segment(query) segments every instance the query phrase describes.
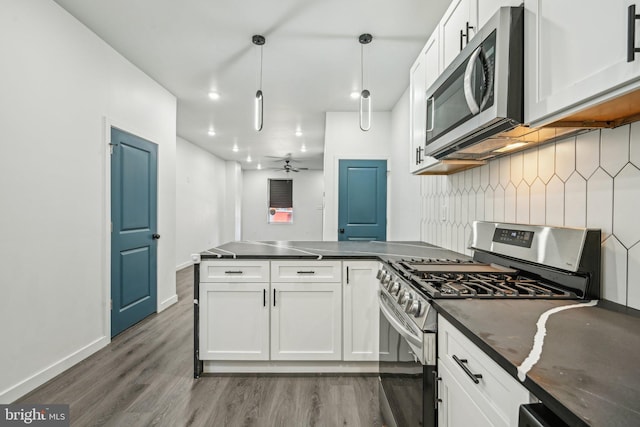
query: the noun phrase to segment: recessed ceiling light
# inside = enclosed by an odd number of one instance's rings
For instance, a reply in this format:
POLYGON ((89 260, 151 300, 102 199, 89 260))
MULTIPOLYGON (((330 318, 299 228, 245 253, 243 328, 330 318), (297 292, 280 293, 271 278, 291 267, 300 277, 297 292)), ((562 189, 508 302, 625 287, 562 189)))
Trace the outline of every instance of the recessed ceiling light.
POLYGON ((257 169, 259 170, 263 169, 262 168, 261 164, 259 163, 258 162, 257 169))
POLYGON ((295 136, 299 137, 303 135, 302 131, 300 129, 296 130, 295 135, 295 136))
POLYGON ((208 131, 208 135, 211 136, 215 136, 216 134, 216 133, 213 128, 210 128, 208 131))
POLYGON ((220 97, 219 93, 214 91, 210 91, 208 95, 210 99, 214 100, 218 100, 220 97))
POLYGON ((360 92, 356 91, 352 91, 350 95, 351 99, 358 99, 360 96, 360 92))
POLYGON ((250 155, 248 155, 246 159, 247 162, 250 163, 252 162, 252 159, 250 155))
POLYGON ((233 152, 238 152, 239 150, 238 146, 236 145, 238 144, 234 144, 233 148, 232 149, 233 152))
POLYGON ((303 144, 301 147, 301 152, 306 152, 306 146, 303 144))

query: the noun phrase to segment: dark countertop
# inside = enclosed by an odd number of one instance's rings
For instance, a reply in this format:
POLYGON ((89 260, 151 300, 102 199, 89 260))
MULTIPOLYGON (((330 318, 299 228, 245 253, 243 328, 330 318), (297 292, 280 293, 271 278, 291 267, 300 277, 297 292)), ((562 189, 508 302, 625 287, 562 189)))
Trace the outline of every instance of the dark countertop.
MULTIPOLYGON (((546 334, 540 358, 527 374, 523 385, 570 425, 615 426, 640 426, 640 318, 603 307, 600 301, 597 306, 570 309, 552 314, 546 322, 546 334)), ((531 352, 539 318, 546 311, 553 308, 579 303, 578 301, 522 300, 451 300, 439 299, 434 301, 435 308, 514 377, 518 380, 517 369, 531 352)))
POLYGON ((324 259, 380 259, 384 260, 403 257, 426 258, 470 258, 458 253, 440 248, 426 243, 417 241, 387 242, 365 241, 233 241, 211 249, 200 254, 202 259, 218 259, 220 254, 223 258, 233 258, 233 253, 238 258, 253 258, 316 259, 320 256, 324 259))

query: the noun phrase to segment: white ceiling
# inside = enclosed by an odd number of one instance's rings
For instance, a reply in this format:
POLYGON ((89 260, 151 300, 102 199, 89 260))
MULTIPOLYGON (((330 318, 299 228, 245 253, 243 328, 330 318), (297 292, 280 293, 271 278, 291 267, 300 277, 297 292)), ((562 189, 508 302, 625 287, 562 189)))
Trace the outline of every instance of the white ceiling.
POLYGON ((281 164, 263 156, 284 156, 288 153, 301 161, 297 166, 321 168, 324 142, 325 111, 358 111, 358 100, 350 99, 350 92, 361 90, 359 35, 366 32, 373 35, 372 43, 364 47, 365 87, 371 91, 373 111, 390 111, 409 84, 407 71, 451 0, 110 0, 109 0, 54 0, 120 53, 175 95, 178 101, 177 135, 224 159, 240 161, 244 170, 256 168, 258 162, 267 167, 281 164), (253 128, 253 99, 258 88, 259 50, 250 40, 255 33, 266 36, 263 55, 264 129, 258 133, 253 128), (210 91, 217 91, 221 97, 214 102, 207 96, 210 91), (210 126, 217 132, 215 136, 208 136, 210 126), (245 162, 248 154, 253 158, 251 163, 245 162), (232 151, 234 144, 240 149, 237 153, 232 151), (299 127, 303 136, 294 135, 299 127))

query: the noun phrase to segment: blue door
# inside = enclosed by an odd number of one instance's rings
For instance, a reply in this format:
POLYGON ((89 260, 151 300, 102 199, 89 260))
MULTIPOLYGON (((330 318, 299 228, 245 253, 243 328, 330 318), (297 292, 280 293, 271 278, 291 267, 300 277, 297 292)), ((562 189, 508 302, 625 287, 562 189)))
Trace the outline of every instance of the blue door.
POLYGON ((111 244, 111 296, 112 300, 111 319, 111 333, 112 337, 157 311, 157 239, 161 236, 157 235, 157 145, 112 127, 111 132, 112 155, 111 160, 111 219, 112 223, 111 244))
POLYGON ((339 160, 339 175, 338 240, 386 240, 386 204, 387 195, 386 160, 339 160))

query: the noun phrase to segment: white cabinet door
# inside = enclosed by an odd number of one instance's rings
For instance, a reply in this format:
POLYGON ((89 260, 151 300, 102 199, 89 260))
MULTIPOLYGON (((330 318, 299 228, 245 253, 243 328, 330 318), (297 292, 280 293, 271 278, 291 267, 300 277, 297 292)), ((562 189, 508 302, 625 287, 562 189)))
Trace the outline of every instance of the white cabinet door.
POLYGON ((431 84, 436 80, 440 73, 439 46, 439 32, 437 28, 431 36, 410 70, 410 172, 415 172, 424 167, 424 156, 425 134, 427 122, 426 113, 426 91, 431 84))
POLYGON ((438 396, 441 401, 438 407, 438 423, 439 427, 466 427, 470 426, 479 427, 494 427, 492 423, 467 392, 450 372, 446 366, 439 366, 438 370, 438 374, 440 378, 438 396))
POLYGON ((519 6, 524 2, 521 0, 482 0, 477 2, 478 29, 481 29, 492 16, 497 12, 500 7, 506 6, 510 6, 515 7, 519 6))
MULTIPOLYGON (((529 392, 477 346, 442 316, 438 316, 438 368, 439 372, 446 368, 445 372, 458 382, 447 385, 450 389, 455 390, 455 386, 459 386, 464 390, 465 394, 483 414, 483 418, 490 420, 489 425, 509 427, 517 424, 519 406, 529 401, 529 392)), ((451 411, 457 411, 460 406, 449 403, 449 409, 443 409, 446 413, 445 417, 458 417, 458 413, 451 415, 451 411)), ((461 394, 457 391, 449 391, 452 395, 457 396, 461 394)), ((456 422, 448 425, 465 425, 456 422)))
MULTIPOLYGON (((539 125, 603 101, 640 84, 640 55, 636 54, 636 61, 627 62, 627 8, 632 2, 628 0, 564 0, 526 0, 525 8, 525 121, 534 125, 539 125)), ((636 22, 636 32, 640 34, 640 23, 636 22)))
POLYGON ((343 317, 343 361, 378 361, 379 324, 378 283, 375 277, 379 267, 379 263, 375 261, 343 261, 343 300, 344 304, 343 317))
POLYGON ((201 283, 199 300, 200 354, 200 360, 269 360, 269 294, 268 283, 201 283))
POLYGON ((341 360, 341 347, 342 327, 341 323, 342 309, 341 283, 272 283, 271 330, 271 360, 341 360))
POLYGON ((473 37, 477 31, 477 0, 453 0, 440 22, 441 35, 440 39, 441 43, 442 69, 444 70, 456 57, 459 53, 473 37), (467 41, 467 33, 469 36, 467 41))

